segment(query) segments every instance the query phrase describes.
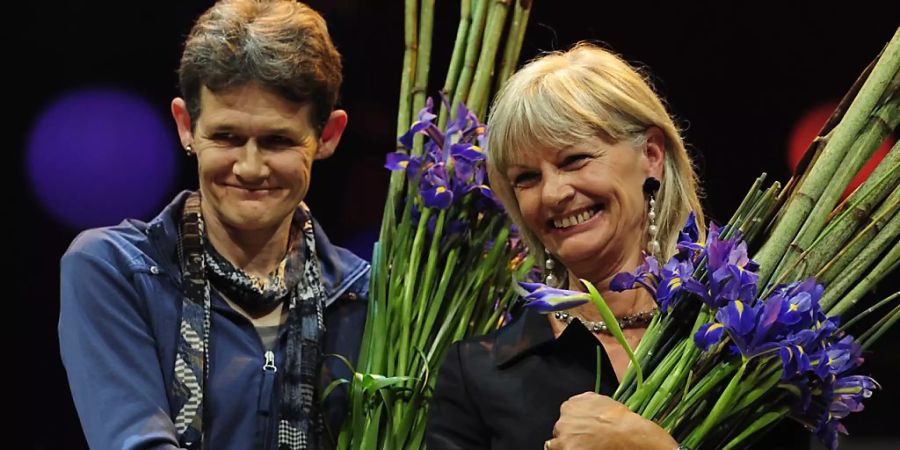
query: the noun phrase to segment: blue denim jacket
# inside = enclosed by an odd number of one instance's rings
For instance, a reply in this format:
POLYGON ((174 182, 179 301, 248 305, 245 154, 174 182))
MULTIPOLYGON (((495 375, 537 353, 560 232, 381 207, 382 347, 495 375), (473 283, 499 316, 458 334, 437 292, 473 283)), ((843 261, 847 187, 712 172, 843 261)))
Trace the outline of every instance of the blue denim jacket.
MULTIPOLYGON (((177 439, 172 419, 177 411, 172 390, 183 294, 176 247, 181 209, 189 192, 182 192, 150 223, 128 219, 117 226, 87 230, 77 237, 61 260, 61 302, 59 328, 61 354, 82 426, 91 449, 177 449, 177 439)), ((274 449, 279 414, 277 388, 270 371, 263 371, 265 349, 253 325, 216 294, 212 299, 210 338, 210 365, 204 405, 205 449, 274 449)), ((325 317, 326 333, 324 353, 342 354, 354 362, 357 358, 366 314, 366 303, 370 265, 345 249, 332 245, 316 223, 317 247, 327 299, 325 317)), ((346 410, 346 392, 337 390, 325 400, 326 423, 336 436, 346 410)), ((323 366, 321 386, 326 386, 334 379, 351 377, 348 368, 336 358, 328 358, 323 366)), ((276 367, 284 363, 286 333, 281 334, 274 348, 276 367)))

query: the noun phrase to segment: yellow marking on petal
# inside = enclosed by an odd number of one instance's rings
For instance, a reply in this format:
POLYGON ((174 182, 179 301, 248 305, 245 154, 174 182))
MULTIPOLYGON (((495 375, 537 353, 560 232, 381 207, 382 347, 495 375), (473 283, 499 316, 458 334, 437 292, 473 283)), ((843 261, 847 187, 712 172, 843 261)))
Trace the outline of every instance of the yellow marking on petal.
POLYGON ((476 134, 483 134, 485 130, 486 129, 482 126, 480 126, 476 128, 475 131, 476 134))
POLYGON ((523 262, 525 257, 521 253, 510 260, 509 267, 511 270, 519 267, 519 265, 523 262))
POLYGON ((706 333, 708 334, 713 331, 717 329, 721 328, 724 326, 720 323, 715 323, 708 328, 706 333))
POLYGON ((735 304, 739 314, 742 315, 744 310, 744 305, 743 303, 739 301, 735 301, 735 304))
POLYGON ((793 303, 789 305, 789 312, 792 311, 796 311, 799 309, 797 304, 793 304, 793 303))
POLYGON ((480 153, 482 152, 482 149, 478 146, 474 145, 470 148, 480 153))
POLYGON ((679 277, 675 277, 669 281, 669 288, 671 289, 679 286, 683 284, 682 283, 679 277))
POLYGON ((442 186, 438 186, 435 193, 440 194, 446 191, 447 190, 446 188, 442 186))
POLYGON ((403 168, 407 168, 408 164, 409 161, 401 161, 400 163, 399 161, 399 166, 403 168))

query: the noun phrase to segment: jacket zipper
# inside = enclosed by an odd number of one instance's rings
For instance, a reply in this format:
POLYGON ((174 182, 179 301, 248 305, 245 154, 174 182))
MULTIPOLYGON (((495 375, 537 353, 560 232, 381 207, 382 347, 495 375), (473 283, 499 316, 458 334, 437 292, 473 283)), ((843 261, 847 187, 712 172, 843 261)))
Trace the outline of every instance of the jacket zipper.
POLYGON ((259 412, 267 419, 263 421, 266 425, 263 431, 265 436, 263 449, 268 449, 273 448, 272 443, 272 436, 270 422, 273 415, 271 410, 272 406, 272 396, 276 378, 277 368, 275 362, 275 355, 270 349, 264 353, 264 363, 261 369, 264 371, 262 384, 260 389, 259 406, 259 412))

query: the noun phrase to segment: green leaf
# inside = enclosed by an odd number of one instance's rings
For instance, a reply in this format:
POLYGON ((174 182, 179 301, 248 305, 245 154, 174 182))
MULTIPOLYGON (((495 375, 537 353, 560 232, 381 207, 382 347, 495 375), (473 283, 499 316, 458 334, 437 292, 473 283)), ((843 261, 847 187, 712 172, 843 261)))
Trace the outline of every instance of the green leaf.
POLYGON ((592 283, 584 279, 579 280, 587 287, 591 300, 597 307, 610 332, 626 352, 632 364, 635 368, 638 380, 639 388, 643 383, 643 373, 639 362, 636 358, 632 348, 626 339, 614 315, 592 283))

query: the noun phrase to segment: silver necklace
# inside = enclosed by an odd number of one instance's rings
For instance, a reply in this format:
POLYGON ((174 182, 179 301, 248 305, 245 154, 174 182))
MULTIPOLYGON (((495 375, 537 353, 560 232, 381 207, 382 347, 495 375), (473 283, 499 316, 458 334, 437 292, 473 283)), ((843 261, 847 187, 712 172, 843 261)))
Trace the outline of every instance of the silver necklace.
MULTIPOLYGON (((622 329, 646 327, 648 325, 659 308, 654 307, 638 313, 631 314, 616 318, 619 325, 622 329)), ((568 325, 572 320, 577 318, 589 331, 596 333, 611 334, 605 321, 589 321, 580 316, 571 314, 564 311, 557 311, 552 315, 558 320, 568 325)))

